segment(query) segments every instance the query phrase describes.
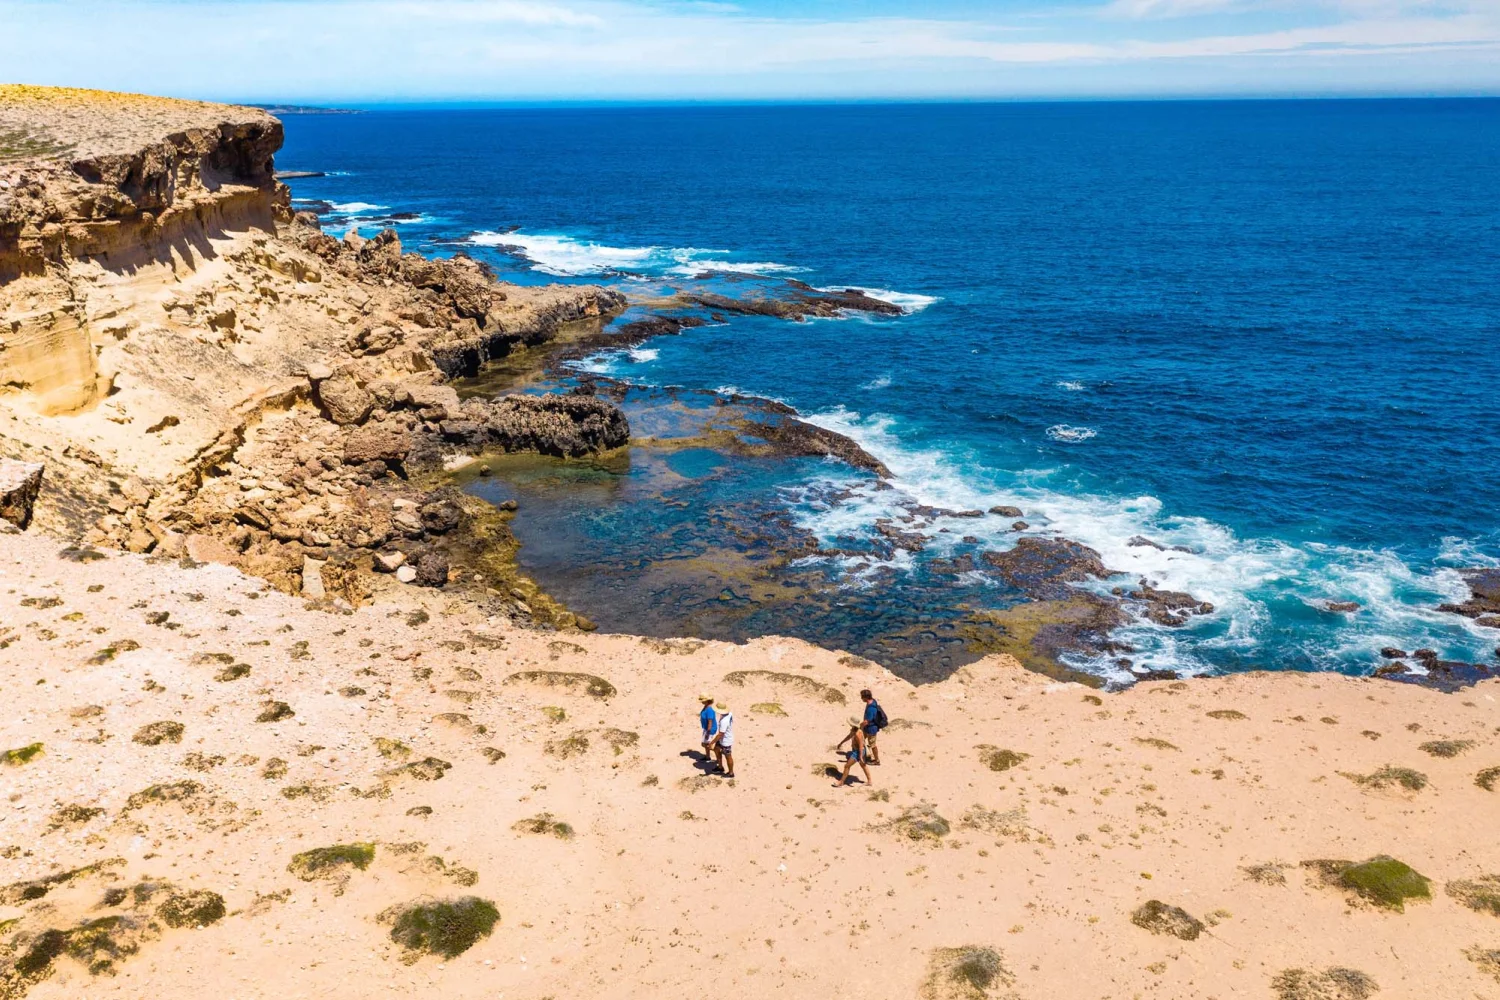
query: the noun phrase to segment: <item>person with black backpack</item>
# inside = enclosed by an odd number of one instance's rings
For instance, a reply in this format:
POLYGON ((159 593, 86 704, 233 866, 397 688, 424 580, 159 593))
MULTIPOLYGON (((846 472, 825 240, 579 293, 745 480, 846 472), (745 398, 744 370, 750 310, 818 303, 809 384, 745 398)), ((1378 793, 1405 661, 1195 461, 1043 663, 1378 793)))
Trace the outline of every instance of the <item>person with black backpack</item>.
POLYGON ((889 725, 889 721, 885 713, 868 688, 860 691, 860 696, 865 705, 862 729, 864 739, 866 756, 870 765, 876 766, 880 764, 877 742, 878 733, 889 725))

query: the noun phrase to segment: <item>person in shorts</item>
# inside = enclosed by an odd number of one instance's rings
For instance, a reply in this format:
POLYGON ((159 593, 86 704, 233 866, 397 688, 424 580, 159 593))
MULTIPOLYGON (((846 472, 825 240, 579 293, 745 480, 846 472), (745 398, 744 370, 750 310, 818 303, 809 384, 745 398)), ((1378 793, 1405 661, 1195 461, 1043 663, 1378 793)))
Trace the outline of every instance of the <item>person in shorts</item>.
POLYGON ((864 734, 862 720, 857 717, 849 718, 849 734, 837 745, 844 758, 842 776, 834 787, 842 787, 847 785, 852 767, 858 763, 864 775, 865 784, 873 784, 866 760, 866 738, 864 734), (851 748, 847 751, 841 750, 847 742, 851 748))
POLYGON ((860 696, 865 705, 861 726, 868 763, 872 766, 880 766, 877 738, 881 729, 887 724, 887 717, 869 689, 865 689, 860 691, 860 696))
POLYGON ((701 707, 699 718, 702 735, 701 745, 704 761, 709 760, 712 755, 713 738, 718 730, 717 716, 713 706, 714 698, 706 693, 698 696, 701 707))
POLYGON ((728 778, 735 778, 733 753, 734 739, 734 717, 726 702, 720 700, 715 703, 717 714, 717 731, 711 740, 719 760, 721 774, 728 778))

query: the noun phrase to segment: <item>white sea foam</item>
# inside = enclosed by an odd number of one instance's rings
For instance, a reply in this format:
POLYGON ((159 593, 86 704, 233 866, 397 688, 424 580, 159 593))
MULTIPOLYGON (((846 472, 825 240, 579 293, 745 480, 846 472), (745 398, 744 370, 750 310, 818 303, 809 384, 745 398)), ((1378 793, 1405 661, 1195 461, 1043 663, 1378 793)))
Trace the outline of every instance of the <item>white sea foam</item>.
MULTIPOLYGON (((840 536, 864 536, 877 518, 902 516, 913 503, 951 509, 984 509, 997 504, 1020 506, 1031 531, 1073 539, 1098 551, 1105 566, 1164 590, 1184 591, 1215 605, 1215 611, 1178 630, 1143 621, 1126 626, 1117 637, 1137 648, 1135 665, 1202 674, 1224 659, 1260 666, 1295 665, 1267 659, 1266 647, 1286 641, 1274 633, 1273 618, 1316 599, 1353 600, 1361 605, 1357 613, 1323 616, 1308 631, 1307 666, 1376 664, 1383 645, 1468 650, 1473 658, 1494 646, 1493 634, 1460 617, 1435 611, 1437 602, 1461 598, 1468 591, 1456 569, 1418 570, 1394 552, 1241 537, 1225 526, 1203 518, 1170 516, 1155 496, 1125 498, 1064 492, 1050 487, 1048 469, 1011 476, 981 469, 961 455, 904 445, 893 417, 865 415, 840 407, 808 416, 808 421, 850 437, 889 467, 893 489, 875 489, 869 480, 838 471, 792 500, 797 521, 830 545, 840 536), (854 494, 833 504, 815 498, 834 492, 854 494), (1141 536, 1163 547, 1128 544, 1141 536)), ((1004 550, 1016 544, 1009 517, 966 520, 962 533, 978 537, 985 548, 1004 550)), ((1113 680, 1130 676, 1106 656, 1076 664, 1113 680)), ((961 545, 958 534, 933 534, 926 551, 941 556, 961 545)), ((1456 539, 1448 548, 1459 565, 1483 564, 1456 539)), ((1119 583, 1119 578, 1092 585, 1101 592, 1119 583)))
POLYGON ((865 390, 878 390, 890 387, 892 384, 892 378, 889 374, 879 376, 862 385, 861 388, 865 390))
POLYGON ((887 289, 849 285, 822 286, 817 290, 830 293, 850 290, 859 291, 869 297, 898 306, 907 315, 919 312, 940 301, 941 297, 895 291, 887 289))
POLYGON ((654 361, 658 358, 660 352, 656 349, 641 347, 636 347, 628 350, 628 355, 631 361, 637 363, 644 363, 654 361))
POLYGON ((709 270, 760 275, 795 272, 804 269, 777 262, 731 260, 729 250, 688 247, 636 246, 615 246, 562 234, 537 234, 512 231, 476 233, 467 239, 470 244, 516 251, 532 263, 534 270, 559 276, 584 276, 620 271, 634 271, 662 275, 692 276, 709 270))
POLYGON ((1087 388, 1084 383, 1077 381, 1059 381, 1055 383, 1055 387, 1067 391, 1076 392, 1083 391, 1087 388))
POLYGON ((1068 443, 1077 443, 1091 439, 1097 435, 1097 430, 1088 427, 1063 424, 1049 426, 1046 430, 1047 436, 1056 441, 1068 443))
POLYGON ((337 213, 347 215, 388 210, 389 206, 378 204, 356 201, 343 203, 330 203, 331 209, 337 213))

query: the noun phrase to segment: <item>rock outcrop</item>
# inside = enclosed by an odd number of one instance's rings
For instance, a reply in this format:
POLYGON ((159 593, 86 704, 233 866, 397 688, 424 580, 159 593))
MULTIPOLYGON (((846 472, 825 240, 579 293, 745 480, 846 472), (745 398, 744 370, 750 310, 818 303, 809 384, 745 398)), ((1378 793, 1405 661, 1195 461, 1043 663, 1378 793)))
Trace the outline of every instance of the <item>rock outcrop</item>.
POLYGON ((24 463, 8 459, 0 459, 0 531, 6 531, 8 526, 15 529, 25 529, 30 524, 33 508, 41 486, 44 469, 42 463, 24 463))

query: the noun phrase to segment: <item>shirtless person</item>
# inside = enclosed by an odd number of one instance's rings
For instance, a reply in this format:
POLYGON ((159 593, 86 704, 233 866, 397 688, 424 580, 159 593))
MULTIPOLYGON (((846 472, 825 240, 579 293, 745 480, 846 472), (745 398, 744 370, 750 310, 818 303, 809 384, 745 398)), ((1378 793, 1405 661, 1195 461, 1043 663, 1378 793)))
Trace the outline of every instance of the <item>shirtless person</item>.
POLYGON ((848 784, 850 773, 854 764, 858 763, 864 775, 865 784, 873 784, 865 757, 866 742, 861 719, 852 717, 849 721, 850 729, 849 733, 837 746, 841 750, 846 743, 850 743, 850 750, 843 753, 844 761, 841 779, 833 787, 842 787, 848 784))

